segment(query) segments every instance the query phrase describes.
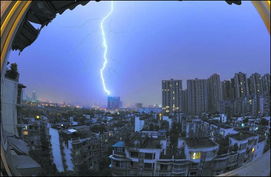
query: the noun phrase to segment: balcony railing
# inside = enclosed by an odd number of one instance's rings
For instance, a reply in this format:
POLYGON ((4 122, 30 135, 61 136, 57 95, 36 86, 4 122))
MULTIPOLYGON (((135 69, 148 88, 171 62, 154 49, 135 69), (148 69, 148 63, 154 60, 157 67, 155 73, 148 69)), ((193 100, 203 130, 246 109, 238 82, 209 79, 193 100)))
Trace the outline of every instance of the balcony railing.
POLYGON ((219 175, 220 176, 270 176, 270 149, 268 152, 264 153, 262 157, 254 161, 250 162, 246 164, 241 167, 229 172, 219 175))

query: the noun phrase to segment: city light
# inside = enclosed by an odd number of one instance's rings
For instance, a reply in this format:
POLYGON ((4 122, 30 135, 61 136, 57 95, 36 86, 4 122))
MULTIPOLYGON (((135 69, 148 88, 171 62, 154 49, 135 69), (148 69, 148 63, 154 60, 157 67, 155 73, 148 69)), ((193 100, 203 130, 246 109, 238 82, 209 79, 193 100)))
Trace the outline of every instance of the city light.
POLYGON ((107 65, 108 61, 107 52, 108 54, 108 47, 105 33, 104 26, 104 22, 109 18, 113 11, 114 10, 113 1, 111 1, 110 11, 108 13, 102 20, 100 24, 100 25, 102 36, 104 52, 103 57, 104 60, 102 68, 100 70, 100 75, 102 82, 103 88, 107 95, 109 96, 110 94, 110 90, 107 88, 104 77, 104 71, 107 65))
POLYGON ((255 148, 252 148, 252 152, 256 151, 255 150, 255 148))
POLYGON ((191 157, 193 160, 198 159, 202 158, 201 157, 201 152, 193 152, 191 157))
POLYGON ((28 131, 29 130, 23 130, 23 132, 22 132, 24 136, 27 136, 29 134, 28 131))

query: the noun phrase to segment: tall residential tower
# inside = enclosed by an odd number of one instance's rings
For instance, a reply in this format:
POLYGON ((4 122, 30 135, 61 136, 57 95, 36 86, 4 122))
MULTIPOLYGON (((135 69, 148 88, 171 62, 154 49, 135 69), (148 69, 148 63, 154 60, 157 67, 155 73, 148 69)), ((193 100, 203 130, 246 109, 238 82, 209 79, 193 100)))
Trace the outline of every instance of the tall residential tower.
POLYGON ((170 79, 172 80, 163 80, 162 83, 162 100, 163 112, 168 113, 182 112, 181 111, 181 100, 182 84, 182 80, 176 80, 170 79))

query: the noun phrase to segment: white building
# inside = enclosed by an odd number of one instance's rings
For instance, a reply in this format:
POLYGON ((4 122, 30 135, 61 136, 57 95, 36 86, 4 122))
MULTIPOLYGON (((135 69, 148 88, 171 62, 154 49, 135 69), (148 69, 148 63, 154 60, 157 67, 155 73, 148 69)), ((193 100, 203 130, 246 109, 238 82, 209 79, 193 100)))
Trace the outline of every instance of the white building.
POLYGON ((262 156, 264 152, 264 148, 266 144, 266 139, 262 139, 261 141, 259 138, 259 141, 254 151, 255 151, 254 160, 258 159, 258 158, 262 157, 262 156))
POLYGON ((169 129, 173 128, 172 127, 172 119, 171 119, 167 116, 163 116, 162 118, 163 120, 168 122, 169 124, 169 129))
POLYGON ((238 134, 238 131, 234 130, 234 128, 230 127, 229 127, 223 126, 225 127, 220 127, 219 130, 219 134, 223 136, 225 139, 226 136, 231 135, 238 134))
POLYGON ((213 160, 216 157, 219 147, 220 146, 213 141, 207 138, 187 138, 185 141, 185 153, 186 159, 187 159, 195 163, 199 163, 203 160, 205 161, 209 161, 213 160))
POLYGON ((135 117, 134 131, 137 132, 142 130, 144 126, 144 120, 141 120, 140 117, 135 117))

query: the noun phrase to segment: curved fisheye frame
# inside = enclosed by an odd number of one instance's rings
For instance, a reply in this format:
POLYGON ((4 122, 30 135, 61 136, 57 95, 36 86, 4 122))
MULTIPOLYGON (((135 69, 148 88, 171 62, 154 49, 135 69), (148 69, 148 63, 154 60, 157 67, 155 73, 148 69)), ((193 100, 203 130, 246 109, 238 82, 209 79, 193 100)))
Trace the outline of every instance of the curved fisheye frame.
POLYGON ((72 0, 60 1, 1 1, 1 93, 0 110, 1 176, 270 176, 270 1, 246 1, 236 0, 214 1, 77 1, 72 0))

